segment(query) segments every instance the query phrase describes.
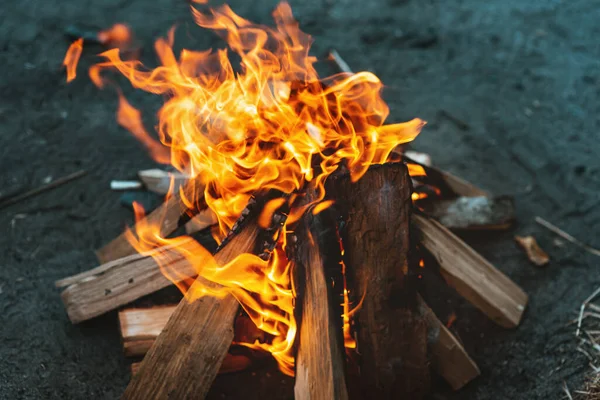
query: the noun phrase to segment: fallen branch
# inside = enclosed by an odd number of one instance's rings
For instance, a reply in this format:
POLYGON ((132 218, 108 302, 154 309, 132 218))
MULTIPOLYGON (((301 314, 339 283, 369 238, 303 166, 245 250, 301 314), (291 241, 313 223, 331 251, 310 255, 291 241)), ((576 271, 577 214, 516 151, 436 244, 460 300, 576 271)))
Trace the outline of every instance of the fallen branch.
POLYGON ((62 177, 40 187, 26 192, 21 194, 10 197, 1 202, 0 203, 0 209, 4 208, 22 201, 39 194, 56 188, 62 185, 72 181, 81 177, 87 174, 87 170, 81 170, 74 173, 64 177, 62 177))
POLYGON ((596 256, 600 256, 600 250, 595 248, 580 241, 571 235, 562 230, 549 222, 538 216, 536 216, 535 221, 542 226, 556 234, 562 238, 574 244, 588 252, 596 256))

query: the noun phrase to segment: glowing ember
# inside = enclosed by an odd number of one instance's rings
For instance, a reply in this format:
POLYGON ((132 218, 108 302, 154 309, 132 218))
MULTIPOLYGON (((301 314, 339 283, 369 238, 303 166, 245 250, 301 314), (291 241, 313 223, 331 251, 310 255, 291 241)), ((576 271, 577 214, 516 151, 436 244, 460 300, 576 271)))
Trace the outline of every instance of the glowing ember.
MULTIPOLYGON (((162 145, 151 139, 142 126, 139 113, 121 96, 118 121, 143 142, 155 159, 171 164, 192 177, 189 185, 205 188, 202 193, 181 189, 182 200, 188 207, 206 203, 218 218, 217 240, 221 240, 238 218, 251 196, 270 190, 291 194, 309 186, 316 190, 318 197, 312 212, 319 212, 332 204, 323 200, 325 179, 339 168, 347 168, 353 181, 360 179, 370 165, 385 162, 394 148, 415 138, 425 123, 420 118, 401 124, 383 125, 389 111, 381 96, 382 83, 373 73, 340 74, 320 80, 313 66, 316 59, 308 55, 311 37, 300 31, 288 4, 282 3, 273 12, 276 28, 261 26, 239 17, 227 5, 204 13, 192 8, 193 17, 198 25, 215 31, 241 59, 240 67, 232 65, 226 50, 202 51, 183 50, 177 58, 172 49, 174 32, 166 39, 158 39, 154 45, 162 65, 152 70, 145 69, 139 61, 122 60, 118 48, 100 54, 105 60, 90 69, 90 77, 100 87, 106 86, 101 74, 107 69, 117 70, 127 78, 134 87, 168 98, 158 114, 158 132, 162 145), (164 154, 162 144, 170 149, 170 157, 164 154)), ((188 300, 207 295, 220 296, 232 293, 257 326, 273 336, 269 343, 245 344, 272 352, 284 373, 293 374, 293 358, 292 347, 296 333, 296 323, 293 317, 293 293, 290 280, 291 264, 284 254, 288 227, 284 226, 278 238, 278 244, 268 262, 250 254, 243 254, 227 265, 219 266, 201 245, 187 237, 161 238, 159 225, 145 225, 141 208, 136 206, 136 237, 130 234, 130 240, 138 251, 146 253, 160 246, 172 245, 189 261, 207 284, 192 292, 189 288, 194 276, 178 285, 188 300)), ((347 288, 344 293, 344 331, 347 347, 355 346, 350 334, 350 304, 347 288)), ((267 204, 259 220, 260 225, 267 225, 271 215, 285 200, 267 204)), ((174 280, 167 255, 153 255, 168 278, 174 280)), ((291 209, 287 222, 290 227, 307 208, 291 209)), ((414 175, 425 174, 420 166, 412 166, 410 172, 414 175)), ((292 208, 296 195, 286 199, 292 208)))

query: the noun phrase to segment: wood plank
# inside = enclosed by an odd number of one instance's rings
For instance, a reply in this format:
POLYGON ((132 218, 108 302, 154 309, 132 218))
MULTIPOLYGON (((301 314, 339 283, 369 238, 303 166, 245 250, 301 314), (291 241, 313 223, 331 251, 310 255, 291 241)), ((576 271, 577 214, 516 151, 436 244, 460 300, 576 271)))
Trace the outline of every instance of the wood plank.
POLYGON ((341 212, 343 222, 340 226, 347 276, 358 301, 363 298, 361 307, 356 314, 355 321, 358 327, 358 348, 361 379, 365 398, 391 399, 395 398, 422 399, 429 390, 429 368, 427 356, 427 325, 417 309, 416 274, 409 273, 408 254, 410 247, 409 227, 411 210, 411 184, 406 165, 399 163, 371 166, 361 179, 354 183, 347 177, 330 179, 327 188, 341 212))
MULTIPOLYGON (((170 280, 165 277, 156 261, 150 256, 142 256, 137 254, 101 266, 95 269, 58 282, 57 285, 71 284, 60 294, 70 319, 74 323, 78 323, 100 315, 173 284, 170 280)), ((168 248, 164 248, 160 251, 171 252, 172 263, 168 265, 173 277, 193 277, 196 273, 192 265, 178 253, 168 248)))
POLYGON ((159 194, 167 194, 173 183, 173 187, 172 189, 173 193, 177 193, 181 187, 185 185, 189 179, 189 176, 178 171, 168 172, 161 169, 149 169, 147 170, 142 170, 138 171, 138 177, 149 191, 159 194))
POLYGON ((322 220, 322 214, 314 216, 308 211, 295 229, 298 244, 294 253, 296 282, 295 286, 300 294, 296 301, 298 305, 296 316, 299 325, 298 348, 296 359, 296 375, 294 391, 296 400, 338 399, 343 400, 348 399, 345 375, 341 312, 339 305, 335 304, 331 286, 325 271, 325 261, 320 248, 329 248, 323 239, 329 235, 333 240, 333 249, 336 245, 335 225, 325 226, 322 220))
POLYGON ((458 340, 449 330, 437 317, 431 308, 430 308, 419 295, 419 309, 424 316, 428 327, 429 347, 432 360, 432 364, 435 369, 454 390, 458 390, 481 374, 477 365, 471 358, 458 340))
MULTIPOLYGON (((149 308, 130 308, 119 311, 119 321, 121 337, 123 344, 125 355, 133 357, 138 356, 144 356, 167 324, 168 320, 176 309, 176 305, 168 305, 149 308)), ((238 316, 235 321, 234 338, 235 342, 253 343, 256 341, 264 342, 265 338, 265 333, 256 327, 247 315, 243 314, 238 316)))
POLYGON ((150 308, 132 308, 120 311, 118 315, 120 331, 122 340, 126 342, 131 341, 147 339, 155 339, 161 332, 176 308, 173 304, 168 306, 157 306, 150 308))
POLYGON ((523 290, 463 241, 438 222, 423 216, 414 214, 412 218, 413 225, 418 231, 422 245, 435 257, 439 264, 441 272, 448 284, 456 289, 458 293, 498 324, 507 328, 513 328, 519 325, 528 300, 527 296, 523 290))
MULTIPOLYGON (((161 236, 165 237, 175 231, 179 225, 181 216, 186 212, 186 208, 181 201, 179 193, 177 193, 168 199, 160 206, 145 217, 146 222, 152 225, 158 224, 161 228, 161 236)), ((129 242, 125 234, 126 233, 122 233, 106 245, 96 251, 96 255, 102 264, 137 253, 133 246, 129 242)), ((132 230, 135 234, 135 226, 132 230)))
MULTIPOLYGON (((190 303, 185 298, 180 302, 167 324, 142 362, 139 371, 133 378, 124 393, 121 399, 187 399, 192 398, 201 399, 205 397, 226 355, 234 336, 233 325, 239 306, 235 298, 229 294, 222 298, 204 297, 190 303)), ((248 224, 214 255, 216 262, 222 265, 228 263, 241 253, 254 252, 260 229, 255 221, 248 224)), ((209 284, 198 278, 190 290, 209 284)))

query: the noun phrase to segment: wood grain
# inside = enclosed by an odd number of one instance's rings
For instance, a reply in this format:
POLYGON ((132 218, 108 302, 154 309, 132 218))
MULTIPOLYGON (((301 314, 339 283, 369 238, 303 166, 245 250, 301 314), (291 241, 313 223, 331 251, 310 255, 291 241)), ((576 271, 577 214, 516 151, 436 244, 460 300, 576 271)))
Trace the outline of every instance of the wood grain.
MULTIPOLYGON (((180 302, 167 324, 142 362, 138 372, 133 378, 122 396, 123 399, 201 399, 205 397, 226 355, 234 336, 233 323, 239 308, 238 301, 229 294, 223 298, 203 297, 191 303, 184 299, 180 302)), ((255 251, 259 229, 255 221, 248 224, 214 255, 215 260, 222 265, 233 260, 239 254, 255 251)), ((198 279, 189 290, 208 284, 198 279)))
MULTIPOLYGON (((186 208, 181 201, 180 195, 177 193, 169 198, 160 206, 145 217, 148 224, 161 226, 161 236, 166 237, 178 228, 181 216, 186 212, 186 208)), ((96 256, 102 264, 137 253, 136 249, 130 244, 124 232, 95 252, 96 256)), ((132 230, 135 234, 135 226, 132 230)))
POLYGON ((324 244, 318 238, 327 235, 333 235, 335 247, 335 231, 332 225, 329 230, 322 225, 320 216, 307 212, 296 228, 296 235, 299 244, 295 252, 296 287, 302 295, 295 302, 301 305, 296 317, 300 327, 296 360, 296 377, 294 391, 296 400, 348 399, 348 395, 345 378, 343 339, 341 325, 341 311, 334 306, 332 292, 325 271, 324 258, 321 253, 324 244))
POLYGON ((499 325, 508 328, 513 328, 519 325, 528 300, 526 293, 505 275, 459 238, 435 220, 415 214, 412 218, 413 224, 418 231, 422 245, 435 257, 440 266, 440 271, 449 285, 455 288, 457 292, 499 325))
POLYGON ((458 390, 481 374, 477 365, 471 358, 459 341, 437 317, 431 308, 419 296, 419 309, 424 316, 428 327, 429 346, 431 357, 432 365, 437 372, 454 390, 458 390))
MULTIPOLYGON (((100 315, 117 308, 141 297, 155 292, 172 284, 163 274, 160 267, 152 257, 137 254, 99 266, 94 269, 55 283, 59 285, 70 285, 60 294, 70 319, 74 323, 78 323, 100 315)), ((169 248, 161 248, 162 253, 170 252, 171 263, 167 267, 178 272, 172 276, 194 276, 196 272, 192 265, 178 253, 169 248)))
POLYGON ((356 314, 355 320, 358 325, 358 347, 360 371, 364 395, 369 398, 388 399, 396 398, 417 399, 423 398, 429 389, 429 368, 427 356, 427 325, 417 309, 415 276, 408 273, 409 227, 411 208, 411 190, 410 179, 405 165, 399 163, 372 166, 361 179, 354 183, 347 177, 329 180, 328 193, 332 194, 343 216, 342 233, 345 263, 349 280, 354 283, 354 298, 363 298, 362 306, 356 314))

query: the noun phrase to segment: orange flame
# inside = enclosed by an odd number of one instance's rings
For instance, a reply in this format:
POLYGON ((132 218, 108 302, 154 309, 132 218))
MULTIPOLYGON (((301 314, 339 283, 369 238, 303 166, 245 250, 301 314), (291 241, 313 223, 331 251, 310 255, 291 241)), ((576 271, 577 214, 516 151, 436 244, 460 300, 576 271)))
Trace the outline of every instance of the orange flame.
POLYGON ((70 82, 75 79, 76 75, 76 68, 83 50, 83 39, 79 38, 69 46, 62 64, 66 67, 67 75, 67 82, 70 82))
POLYGON ((117 113, 117 122, 124 128, 133 134, 147 149, 152 158, 159 163, 164 164, 170 164, 170 153, 169 149, 158 142, 151 137, 146 130, 143 125, 140 111, 133 107, 120 92, 119 95, 119 105, 117 113))
MULTIPOLYGON (((226 5, 205 14, 192 7, 193 18, 199 26, 213 30, 225 39, 229 47, 242 60, 239 68, 233 67, 226 50, 202 51, 183 50, 177 58, 173 51, 173 30, 166 39, 158 39, 154 45, 161 65, 154 69, 146 70, 138 60, 123 60, 118 49, 111 49, 100 55, 106 60, 90 68, 90 77, 100 87, 105 87, 103 72, 108 69, 118 70, 136 88, 168 98, 158 114, 158 130, 161 143, 170 148, 170 162, 179 170, 191 176, 190 185, 204 188, 203 193, 180 189, 181 200, 190 207, 202 198, 217 217, 220 236, 226 234, 238 218, 251 196, 269 190, 290 194, 309 186, 316 190, 318 204, 325 197, 324 181, 341 167, 348 170, 353 181, 359 180, 371 165, 386 162, 395 146, 412 141, 426 123, 420 119, 384 126, 389 110, 381 97, 382 83, 374 74, 367 72, 339 75, 320 79, 312 65, 317 60, 308 54, 312 38, 300 30, 287 3, 281 3, 274 11, 275 29, 255 24, 238 16, 226 5)), ((292 351, 296 330, 293 314, 293 292, 289 275, 291 265, 285 255, 287 226, 283 227, 269 261, 245 253, 226 266, 218 266, 208 252, 189 237, 163 238, 159 226, 140 223, 143 212, 137 208, 137 239, 131 234, 129 239, 138 251, 146 253, 166 244, 189 261, 203 281, 219 283, 219 290, 208 284, 192 292, 188 289, 194 277, 174 277, 168 267, 173 252, 153 254, 166 276, 176 282, 189 300, 205 295, 222 296, 225 292, 234 295, 258 327, 273 336, 269 343, 245 344, 269 351, 276 357, 283 372, 292 375, 294 358, 292 351)), ((156 156, 158 143, 150 140, 141 123, 140 114, 120 96, 119 123, 129 129, 156 156)), ((344 294, 344 334, 350 335, 350 306, 347 289, 344 294)), ((260 217, 260 226, 268 225, 271 215, 282 203, 270 202, 260 217)), ((293 224, 309 207, 305 205, 290 209, 287 225, 293 224)), ((313 207, 315 214, 330 206, 329 201, 313 207)))

